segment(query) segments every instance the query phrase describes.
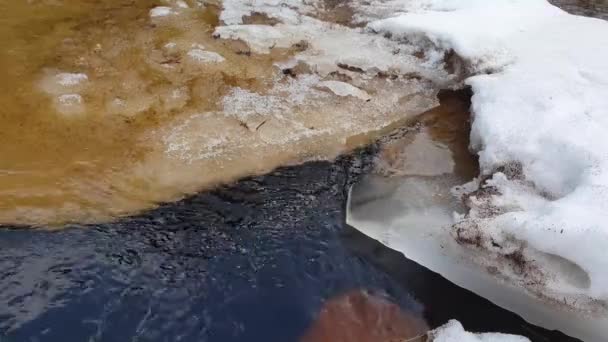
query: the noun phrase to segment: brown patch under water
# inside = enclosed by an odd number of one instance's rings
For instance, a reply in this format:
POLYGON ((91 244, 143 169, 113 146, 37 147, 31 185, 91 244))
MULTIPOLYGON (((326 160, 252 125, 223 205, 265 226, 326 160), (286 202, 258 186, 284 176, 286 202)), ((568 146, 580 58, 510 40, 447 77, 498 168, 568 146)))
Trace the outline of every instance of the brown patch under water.
POLYGON ((363 291, 354 291, 329 300, 322 308, 315 321, 301 340, 303 342, 382 342, 423 341, 428 328, 424 320, 400 309, 399 306, 382 297, 369 294, 363 291))

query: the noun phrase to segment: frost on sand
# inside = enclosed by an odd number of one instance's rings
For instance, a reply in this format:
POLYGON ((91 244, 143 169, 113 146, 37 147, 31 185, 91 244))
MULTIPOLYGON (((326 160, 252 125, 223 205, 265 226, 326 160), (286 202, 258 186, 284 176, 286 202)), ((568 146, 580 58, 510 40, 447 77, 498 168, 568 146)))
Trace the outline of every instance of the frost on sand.
MULTIPOLYGON (((442 229, 426 232, 442 244, 435 257, 432 253, 412 250, 417 246, 393 232, 351 215, 351 223, 422 263, 443 273, 452 280, 482 293, 501 305, 511 308, 533 322, 561 330, 589 341, 600 341, 604 337, 608 298, 608 226, 608 141, 605 137, 608 120, 608 23, 600 20, 573 16, 542 0, 442 1, 420 1, 419 10, 371 23, 368 28, 398 41, 407 41, 423 49, 427 64, 451 70, 453 87, 471 86, 473 92, 471 149, 478 154, 481 171, 480 177, 468 185, 454 188, 454 193, 465 201, 465 213, 452 218, 445 215, 442 229), (482 284, 496 283, 496 279, 503 282, 504 290, 491 292, 482 284), (512 299, 522 288, 535 295, 535 299, 512 299), (460 258, 452 268, 441 264, 449 256, 460 258)), ((415 234, 402 227, 399 234, 415 234)))

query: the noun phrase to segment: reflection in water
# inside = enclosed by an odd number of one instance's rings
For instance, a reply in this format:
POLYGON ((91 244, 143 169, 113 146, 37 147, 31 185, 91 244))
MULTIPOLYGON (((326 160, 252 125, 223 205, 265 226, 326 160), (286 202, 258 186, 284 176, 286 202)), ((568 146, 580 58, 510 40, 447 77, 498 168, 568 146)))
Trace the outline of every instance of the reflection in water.
MULTIPOLYGON (((374 170, 352 189, 350 200, 350 219, 371 222, 383 222, 387 224, 399 220, 401 226, 443 226, 452 222, 452 211, 462 211, 462 206, 453 196, 450 191, 453 186, 460 185, 475 177, 478 169, 477 161, 468 151, 469 115, 468 110, 470 94, 466 90, 457 92, 445 92, 440 95, 442 105, 421 115, 417 124, 404 130, 401 137, 392 137, 382 144, 378 155, 375 160, 374 170)), ((389 234, 388 230, 376 233, 382 235, 389 234)))
POLYGON ((374 173, 390 177, 417 176, 436 176, 448 174, 453 174, 458 177, 467 180, 477 176, 478 166, 476 159, 468 150, 470 123, 469 105, 470 101, 470 94, 469 89, 455 92, 447 91, 439 93, 440 105, 435 108, 424 113, 417 118, 417 124, 407 129, 401 137, 397 138, 392 137, 385 142, 376 161, 376 169, 374 173))
POLYGON ((457 92, 443 92, 440 97, 442 101, 440 106, 421 115, 417 124, 403 131, 402 137, 392 139, 381 145, 379 153, 374 162, 374 170, 351 189, 347 222, 366 234, 390 247, 406 252, 407 257, 418 262, 427 262, 426 266, 432 268, 428 260, 436 261, 441 260, 442 250, 435 251, 434 245, 449 246, 454 243, 445 231, 453 222, 454 212, 463 212, 464 208, 462 204, 451 192, 452 187, 465 183, 476 176, 478 167, 476 159, 468 152, 468 136, 470 129, 468 124, 470 93, 466 90, 457 92))

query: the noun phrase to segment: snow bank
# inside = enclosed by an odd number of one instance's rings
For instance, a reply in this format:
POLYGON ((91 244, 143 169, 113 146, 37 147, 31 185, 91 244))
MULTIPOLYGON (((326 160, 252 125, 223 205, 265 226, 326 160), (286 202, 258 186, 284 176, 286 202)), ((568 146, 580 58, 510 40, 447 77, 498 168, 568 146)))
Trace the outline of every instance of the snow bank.
MULTIPOLYGON (((437 0, 420 2, 416 11, 373 22, 368 26, 370 30, 421 47, 427 64, 451 71, 453 87, 469 86, 473 89, 471 147, 479 156, 481 177, 466 187, 454 189, 457 195, 464 196, 467 214, 457 217, 450 231, 452 237, 470 252, 458 256, 470 259, 484 272, 519 288, 524 288, 552 306, 577 312, 570 322, 562 317, 563 328, 590 340, 598 340, 598 336, 577 326, 583 315, 589 315, 589 320, 605 320, 608 303, 608 259, 605 252, 608 241, 608 141, 605 137, 608 123, 608 22, 570 15, 542 0, 499 0, 493 1, 437 0)), ((421 263, 434 264, 433 256, 426 255, 421 263)), ((527 304, 519 302, 519 308, 524 310, 527 304)), ((408 255, 403 245, 396 245, 408 255)))
POLYGON ((487 178, 479 191, 469 194, 470 213, 457 225, 456 236, 464 243, 475 241, 472 247, 486 249, 494 258, 501 273, 538 294, 586 311, 603 310, 608 299, 608 262, 604 251, 608 244, 608 140, 604 137, 608 122, 608 22, 570 15, 542 0, 503 0, 494 2, 440 1, 442 10, 408 14, 372 23, 372 29, 416 41, 429 40, 436 51, 453 51, 465 62, 467 75, 466 84, 471 86, 475 95, 472 100, 474 116, 470 146, 479 153, 482 177, 487 178), (523 264, 513 266, 499 261, 516 253, 523 264), (580 279, 568 279, 565 273, 577 272, 580 279), (445 11, 445 3, 451 3, 453 10, 445 11))
POLYGON ((495 333, 490 333, 476 334, 465 331, 462 325, 458 321, 452 320, 443 326, 429 333, 429 340, 433 342, 529 342, 529 339, 519 336, 495 333))

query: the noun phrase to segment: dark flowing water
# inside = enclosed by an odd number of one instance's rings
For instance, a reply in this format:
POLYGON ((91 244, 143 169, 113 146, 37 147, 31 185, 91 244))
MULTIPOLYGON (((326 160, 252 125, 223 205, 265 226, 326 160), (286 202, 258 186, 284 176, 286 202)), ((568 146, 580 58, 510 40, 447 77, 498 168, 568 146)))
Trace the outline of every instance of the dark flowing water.
POLYGON ((55 232, 24 230, 4 230, 0 242, 0 331, 11 341, 281 341, 295 340, 306 328, 324 299, 347 290, 360 287, 383 289, 403 305, 415 311, 423 309, 405 291, 365 261, 352 255, 337 237, 343 229, 344 184, 348 181, 347 169, 355 167, 352 161, 344 160, 337 163, 312 163, 300 167, 280 170, 268 176, 241 181, 236 185, 165 206, 148 214, 114 223, 83 228, 77 227, 55 232))
POLYGON ((527 324, 521 319, 450 283, 343 224, 346 189, 365 169, 371 154, 369 150, 333 162, 315 162, 278 170, 266 176, 247 179, 234 185, 164 206, 146 214, 112 223, 54 231, 7 229, 0 231, 0 334, 10 341, 296 341, 305 333, 326 300, 352 290, 365 289, 385 296, 411 314, 426 319, 432 328, 452 318, 460 319, 469 329, 504 331, 528 335, 540 341, 566 340, 527 324))

